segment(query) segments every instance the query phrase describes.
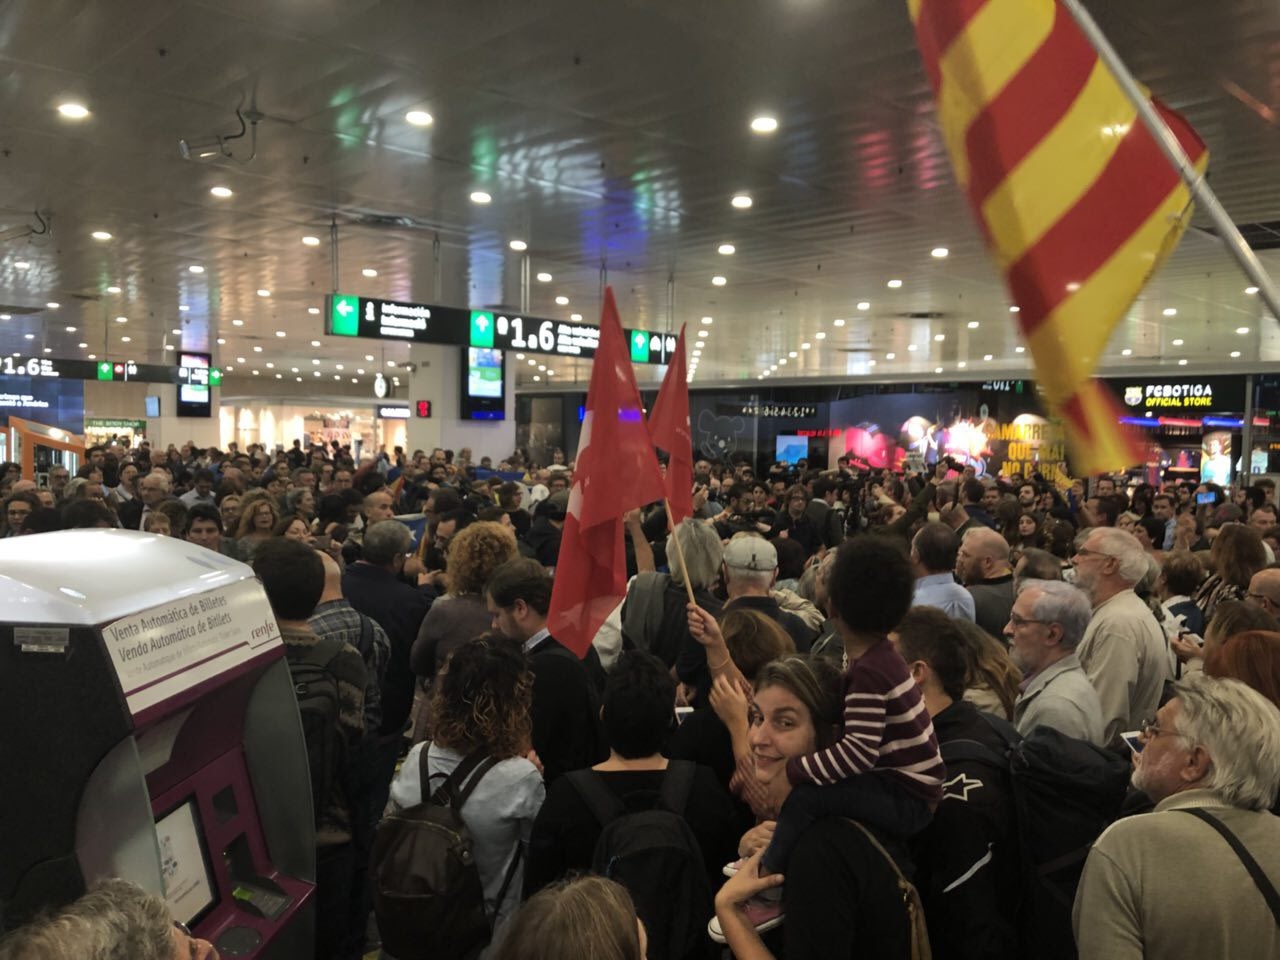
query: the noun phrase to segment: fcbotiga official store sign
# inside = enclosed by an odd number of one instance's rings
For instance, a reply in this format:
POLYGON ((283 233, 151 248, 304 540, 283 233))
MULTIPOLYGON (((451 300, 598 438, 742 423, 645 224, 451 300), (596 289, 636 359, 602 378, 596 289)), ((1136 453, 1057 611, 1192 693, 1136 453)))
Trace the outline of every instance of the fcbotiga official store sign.
POLYGON ((1200 417, 1211 414, 1240 413, 1244 406, 1244 378, 1220 377, 1188 377, 1176 378, 1109 380, 1108 384, 1118 395, 1122 405, 1130 414, 1181 415, 1200 417))

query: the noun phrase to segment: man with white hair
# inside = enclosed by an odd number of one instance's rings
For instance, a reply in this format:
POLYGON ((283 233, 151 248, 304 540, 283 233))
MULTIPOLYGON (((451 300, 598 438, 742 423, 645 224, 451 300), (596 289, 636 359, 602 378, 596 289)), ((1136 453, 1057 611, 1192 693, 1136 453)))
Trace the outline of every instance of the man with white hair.
POLYGON ((773 544, 761 537, 746 532, 734 536, 724 548, 722 566, 728 599, 723 608, 724 612, 736 609, 755 610, 777 623, 790 635, 798 651, 808 653, 817 634, 798 616, 783 609, 771 591, 777 578, 778 558, 773 544))
POLYGON ((1019 732, 1025 736, 1034 726, 1044 725, 1070 736, 1101 746, 1105 744, 1101 703, 1075 652, 1092 617, 1089 598, 1077 587, 1061 581, 1030 579, 1023 582, 1004 631, 1010 643, 1010 656, 1026 677, 1014 708, 1014 722, 1019 732))
POLYGON ((1133 785, 1156 801, 1155 812, 1118 820, 1097 839, 1089 855, 1074 902, 1073 924, 1080 960, 1180 960, 1190 957, 1271 960, 1280 955, 1280 820, 1271 813, 1280 779, 1280 710, 1262 695, 1239 681, 1192 674, 1176 686, 1176 694, 1142 730, 1142 750, 1134 756, 1133 785))
POLYGON ((1147 554, 1133 535, 1115 528, 1103 527, 1093 529, 1071 559, 1075 572, 1075 584, 1089 596, 1094 613, 1076 653, 1101 702, 1105 743, 1112 743, 1121 732, 1135 729, 1156 712, 1165 680, 1171 679, 1164 634, 1153 613, 1132 589, 1148 573, 1147 554))

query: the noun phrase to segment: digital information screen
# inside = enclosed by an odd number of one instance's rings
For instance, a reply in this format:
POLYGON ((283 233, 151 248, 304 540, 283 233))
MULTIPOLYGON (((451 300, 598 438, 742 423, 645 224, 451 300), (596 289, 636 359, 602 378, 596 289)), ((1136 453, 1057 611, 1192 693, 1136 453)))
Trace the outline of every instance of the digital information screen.
POLYGON ((809 455, 809 438, 796 435, 777 435, 775 442, 775 456, 777 461, 794 465, 801 459, 807 459, 809 455))
POLYGON ((505 420, 504 374, 505 370, 503 351, 496 349, 470 346, 463 353, 463 369, 461 378, 460 418, 476 420, 505 420))
MULTIPOLYGON (((335 294, 329 297, 325 331, 328 335, 498 349, 585 359, 593 359, 598 345, 599 327, 591 324, 531 317, 511 313, 389 301, 352 295, 335 294)), ((666 364, 676 346, 677 336, 640 330, 625 330, 632 362, 644 364, 666 364)))
POLYGON ((179 356, 179 381, 177 411, 178 417, 211 417, 211 358, 210 354, 182 353, 179 356))
POLYGON ((156 822, 156 832, 160 851, 161 871, 165 898, 173 918, 190 926, 216 902, 214 882, 197 823, 196 804, 193 799, 184 803, 156 822))

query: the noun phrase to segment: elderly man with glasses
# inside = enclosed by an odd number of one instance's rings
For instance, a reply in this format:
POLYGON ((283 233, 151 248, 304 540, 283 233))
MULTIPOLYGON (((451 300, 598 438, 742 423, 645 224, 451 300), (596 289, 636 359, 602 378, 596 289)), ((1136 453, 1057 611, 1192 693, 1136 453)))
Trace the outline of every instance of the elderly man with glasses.
POLYGON ((1079 661, 1101 700, 1105 743, 1117 742, 1120 732, 1134 729, 1144 717, 1152 716, 1158 706, 1165 681, 1172 679, 1164 634, 1151 609, 1135 593, 1133 587, 1148 573, 1148 556, 1134 536, 1120 529, 1104 527, 1093 529, 1072 558, 1076 585, 1088 595, 1094 612, 1078 648, 1079 661))
POLYGON ((1133 785, 1156 801, 1155 812, 1124 818, 1107 829, 1092 846, 1075 899, 1073 924, 1080 960, 1182 960, 1189 957, 1258 960, 1280 957, 1280 906, 1275 888, 1280 882, 1280 819, 1271 813, 1280 781, 1280 711, 1268 699, 1239 681, 1195 674, 1175 686, 1175 695, 1144 728, 1134 760, 1133 785))
POLYGON ((1105 744, 1101 702, 1076 653, 1091 618, 1090 600, 1080 589, 1064 582, 1031 579, 1023 582, 1003 633, 1009 641, 1011 658, 1025 676, 1022 690, 1014 706, 1014 721, 1019 733, 1026 734, 1035 726, 1046 725, 1066 735, 1101 746, 1105 744))
POLYGON ((1260 607, 1272 616, 1280 619, 1280 568, 1266 568, 1254 574, 1250 580, 1246 596, 1247 601, 1260 607))

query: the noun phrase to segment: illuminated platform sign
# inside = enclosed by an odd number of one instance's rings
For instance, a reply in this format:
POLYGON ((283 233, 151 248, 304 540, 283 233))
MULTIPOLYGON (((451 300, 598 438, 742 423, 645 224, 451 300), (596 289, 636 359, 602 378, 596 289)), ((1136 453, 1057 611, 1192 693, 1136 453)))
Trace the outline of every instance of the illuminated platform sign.
MULTIPOLYGON (((328 298, 326 331, 329 335, 459 346, 467 346, 552 355, 568 358, 593 359, 598 345, 600 328, 591 324, 532 317, 509 312, 468 309, 383 300, 336 293, 328 298)), ((676 345, 677 336, 641 330, 626 330, 632 362, 646 364, 666 364, 676 345)))

